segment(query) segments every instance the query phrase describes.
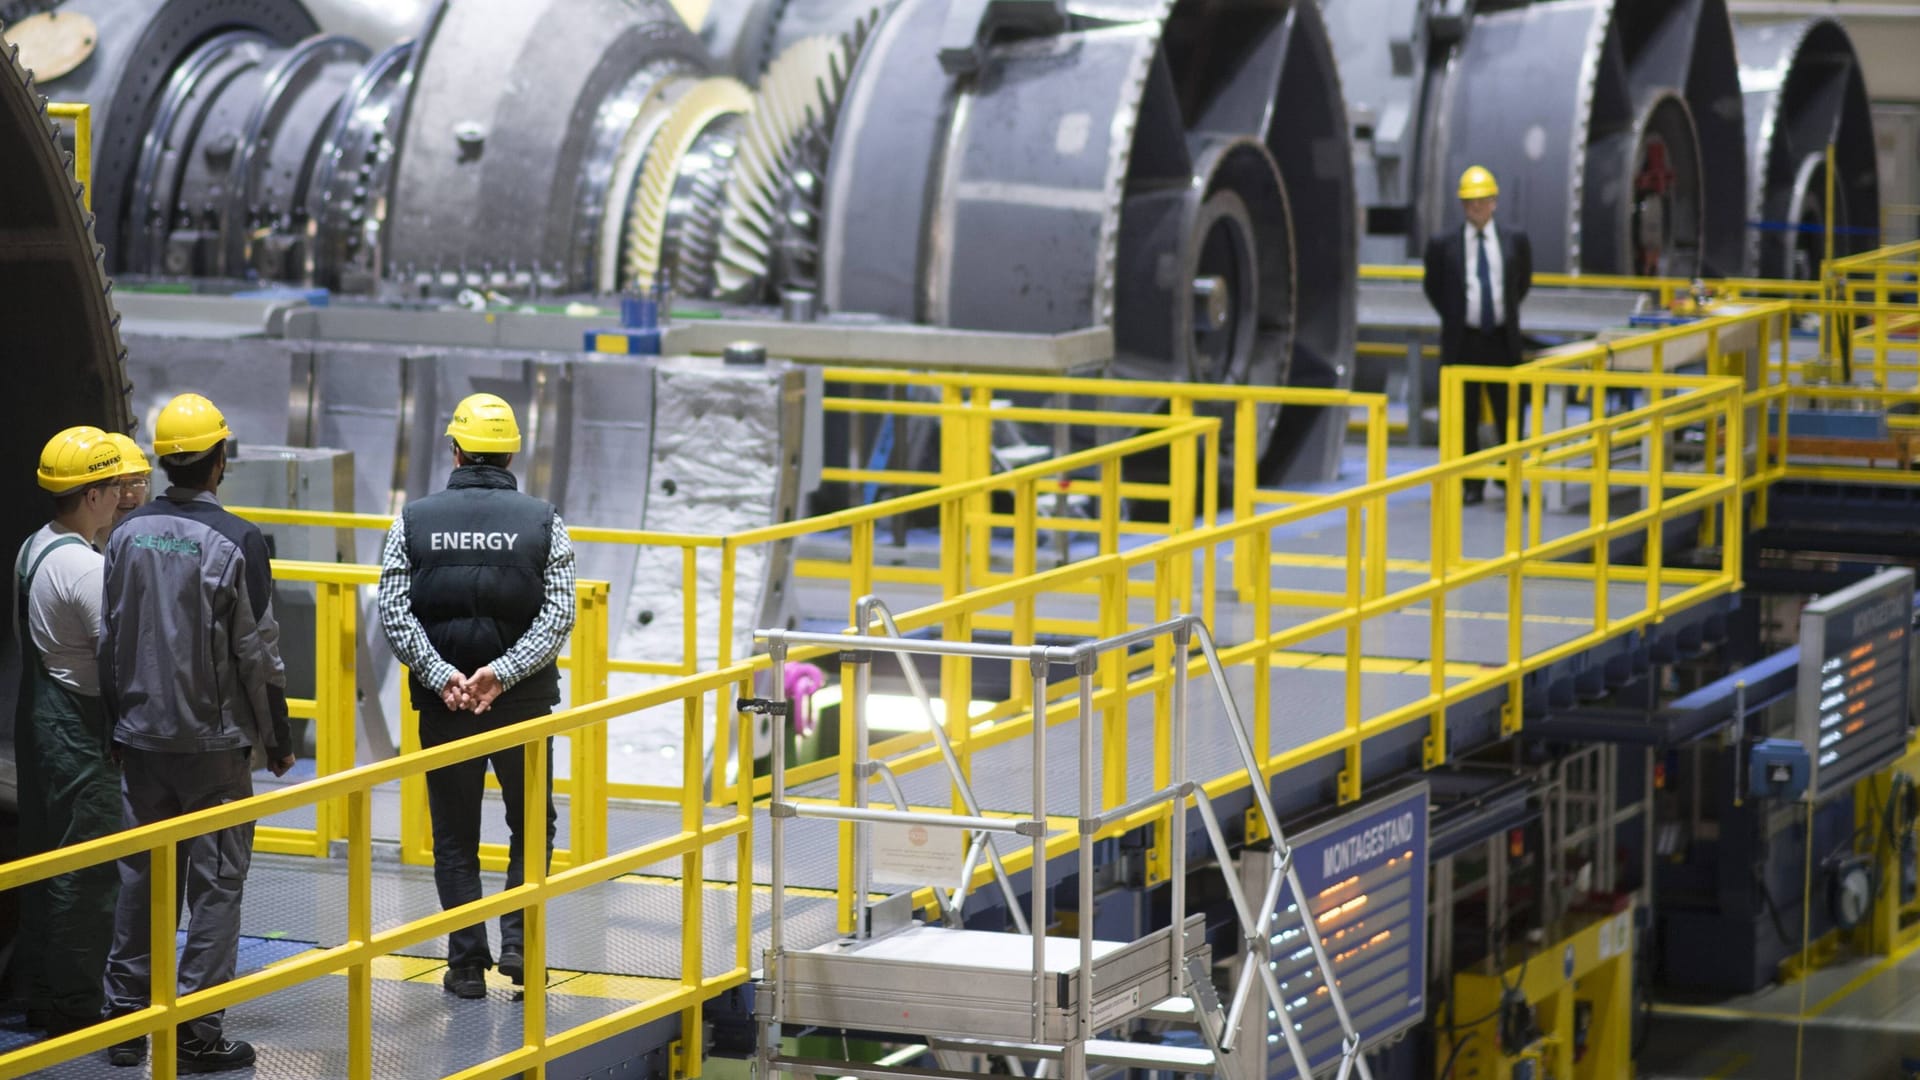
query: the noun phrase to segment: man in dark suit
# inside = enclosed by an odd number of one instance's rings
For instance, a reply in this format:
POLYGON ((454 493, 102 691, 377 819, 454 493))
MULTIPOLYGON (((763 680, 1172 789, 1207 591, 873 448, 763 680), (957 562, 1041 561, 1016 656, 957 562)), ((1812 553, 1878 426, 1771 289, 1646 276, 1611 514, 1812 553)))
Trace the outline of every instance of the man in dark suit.
MULTIPOLYGON (((1493 175, 1483 167, 1473 166, 1462 175, 1458 192, 1466 220, 1464 226, 1442 231, 1429 240, 1425 254, 1424 291, 1441 320, 1441 364, 1512 367, 1523 359, 1519 309, 1530 288, 1532 274, 1530 241, 1519 228, 1498 228, 1493 220, 1499 190, 1493 175)), ((1467 384, 1464 448, 1468 455, 1481 449, 1479 437, 1481 384, 1467 384)), ((1508 387, 1498 384, 1485 384, 1496 430, 1505 433, 1509 408, 1508 387)), ((1484 498, 1482 481, 1470 479, 1463 490, 1463 503, 1479 503, 1484 498)))

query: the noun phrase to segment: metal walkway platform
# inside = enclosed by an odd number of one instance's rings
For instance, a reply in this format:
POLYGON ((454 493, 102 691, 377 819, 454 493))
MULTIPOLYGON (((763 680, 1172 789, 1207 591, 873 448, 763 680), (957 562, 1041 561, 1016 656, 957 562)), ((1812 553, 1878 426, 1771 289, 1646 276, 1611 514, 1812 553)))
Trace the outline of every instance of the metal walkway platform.
MULTIPOLYGON (((549 916, 550 1030, 561 1031, 664 992, 679 979, 680 865, 677 859, 552 902, 549 916)), ((493 974, 485 1001, 459 1001, 439 988, 444 942, 435 940, 383 961, 375 982, 375 1076, 442 1076, 519 1046, 521 1014, 506 983, 493 974)), ((315 1077, 345 1074, 346 979, 335 975, 228 1011, 228 1031, 259 1048, 258 1076, 315 1077)), ((346 941, 347 869, 345 861, 258 855, 248 885, 242 932, 263 941, 327 947, 346 941)), ((1280 754, 1340 729, 1348 706, 1343 634, 1331 634, 1277 656, 1266 691, 1273 705, 1268 753, 1280 754)), ((1374 718, 1419 700, 1431 692, 1430 613, 1418 608, 1382 616, 1364 629, 1359 713, 1374 718)), ((804 819, 788 824, 789 947, 805 949, 835 940, 838 826, 804 819)), ((1448 598, 1446 683, 1453 686, 1506 661, 1506 584, 1490 581, 1459 588, 1448 598)), ((1593 587, 1585 582, 1529 579, 1524 590, 1524 650, 1535 655, 1591 631, 1593 587)), ((1296 529, 1275 534, 1275 587, 1328 590, 1343 586, 1344 534, 1296 529)), ((731 841, 716 842, 707 850, 706 926, 731 926, 742 878, 759 886, 770 880, 769 832, 763 810, 754 824, 754 866, 743 875, 731 841)), ((376 862, 373 930, 378 932, 440 910, 429 868, 376 862)), ((973 774, 984 813, 1030 809, 1031 767, 1023 745, 1003 745, 973 754, 973 774)), ((1403 588, 1428 576, 1409 564, 1427 558, 1428 508, 1423 497, 1390 500, 1388 590, 1403 588)), ((1195 685, 1189 742, 1193 775, 1224 776, 1238 769, 1224 711, 1209 689, 1195 685)), ((615 801, 609 808, 608 847, 619 852, 677 833, 679 807, 615 801)), ((1077 721, 1053 727, 1047 763, 1049 814, 1072 815, 1078 786, 1077 721)), ((1148 697, 1129 708, 1128 797, 1141 798, 1152 791, 1153 701, 1148 697)), ((1500 494, 1464 514, 1463 552, 1469 559, 1497 553, 1506 521, 1500 494)), ((945 772, 934 767, 899 777, 909 804, 945 807, 951 796, 945 772)), ((1215 628, 1223 649, 1249 638, 1251 611, 1222 593, 1215 628)), ((400 794, 391 785, 373 793, 373 833, 385 841, 400 837, 400 794)), ((732 967, 732 935, 710 934, 702 964, 709 975, 732 967)), ((49 1077, 127 1077, 96 1056, 46 1072, 49 1077)), ((753 955, 757 964, 768 931, 769 897, 756 886, 753 955)), ((490 792, 482 839, 506 841, 504 808, 490 792)), ((1250 669, 1229 669, 1231 692, 1249 710, 1256 693, 1250 669)), ((1621 610, 1638 609, 1647 595, 1641 585, 1615 584, 1611 596, 1621 610)), ((1585 526, 1585 512, 1542 518, 1547 538, 1585 526)), ((839 781, 829 778, 796 787, 797 798, 837 799, 839 781)), ((1325 609, 1275 608, 1277 628, 1324 616, 1325 609)), ((808 606, 803 587, 800 604, 819 621, 831 621, 843 597, 808 606)), ((311 827, 311 809, 266 822, 311 827)), ((562 795, 558 846, 568 844, 569 815, 562 795)), ((1057 600, 1065 615, 1093 598, 1067 595, 1057 600)), ((1010 856, 1026 842, 1000 836, 995 843, 1010 856)), ((909 608, 923 598, 903 587, 896 608, 909 608)), ((1488 690, 1483 713, 1496 710, 1505 690, 1488 690)), ((1319 802, 1316 787, 1296 781, 1298 797, 1319 802)), ((970 900, 997 904, 993 889, 981 889, 970 900)), ((1134 601, 1140 621, 1151 621, 1150 605, 1134 601)), ((489 895, 501 888, 499 875, 486 875, 489 895)), ((1301 807, 1282 803, 1283 817, 1301 807)))

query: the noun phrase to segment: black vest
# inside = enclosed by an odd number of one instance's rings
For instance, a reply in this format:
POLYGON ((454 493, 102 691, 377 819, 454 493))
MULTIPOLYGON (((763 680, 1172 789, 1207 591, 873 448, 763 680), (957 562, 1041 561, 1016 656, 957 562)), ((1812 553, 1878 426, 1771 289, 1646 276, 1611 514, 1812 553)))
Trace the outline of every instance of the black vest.
MULTIPOLYGON (((438 653, 467 676, 497 659, 530 630, 542 607, 554 509, 545 501, 518 492, 513 474, 494 466, 467 465, 453 470, 447 489, 408 504, 404 512, 412 573, 411 607, 438 653)), ((494 708, 520 704, 550 708, 559 698, 558 666, 551 664, 530 674, 500 696, 494 708)), ((414 677, 413 694, 416 706, 438 704, 439 694, 414 677)))

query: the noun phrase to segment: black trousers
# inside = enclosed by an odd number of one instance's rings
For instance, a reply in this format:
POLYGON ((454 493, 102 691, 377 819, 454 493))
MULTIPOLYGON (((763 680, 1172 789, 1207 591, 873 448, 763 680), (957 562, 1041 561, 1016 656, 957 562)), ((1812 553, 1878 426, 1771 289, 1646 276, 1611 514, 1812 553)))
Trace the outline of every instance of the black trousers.
MULTIPOLYGON (((1501 383, 1470 382, 1465 385, 1464 434, 1464 452, 1470 455, 1482 449, 1479 429, 1482 421, 1481 392, 1483 386, 1491 411, 1491 419, 1497 433, 1494 445, 1504 443, 1510 408, 1508 385, 1501 383)), ((1490 333, 1467 327, 1463 332, 1460 354, 1455 362, 1466 365, 1512 367, 1522 359, 1504 329, 1490 333)), ((1470 487, 1479 488, 1480 481, 1467 481, 1470 487)), ((1524 394, 1520 400, 1524 409, 1524 394)))
MULTIPOLYGON (((510 839, 506 888, 515 888, 523 882, 524 752, 517 746, 426 773, 433 841, 435 885, 444 910, 482 898, 479 853, 485 774, 490 763, 501 788, 510 839)), ((419 713, 421 747, 426 749, 545 715, 551 707, 492 709, 481 715, 422 706, 419 713)), ((454 931, 448 938, 448 966, 491 968, 493 959, 484 922, 454 931)), ((523 914, 516 909, 500 917, 501 949, 519 950, 523 942, 523 914)), ((548 740, 546 853, 550 864, 557 819, 552 793, 552 740, 548 740)))

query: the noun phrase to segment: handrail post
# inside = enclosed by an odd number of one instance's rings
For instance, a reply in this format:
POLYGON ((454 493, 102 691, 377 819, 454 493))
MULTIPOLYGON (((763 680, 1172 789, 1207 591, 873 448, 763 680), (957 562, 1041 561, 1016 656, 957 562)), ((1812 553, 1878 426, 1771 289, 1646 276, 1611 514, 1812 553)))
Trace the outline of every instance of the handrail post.
MULTIPOLYGON (((530 886, 544 887, 547 881, 550 850, 546 829, 550 778, 550 749, 547 738, 537 737, 523 744, 522 825, 523 881, 530 886)), ((544 1045, 547 1037, 547 969, 546 948, 547 898, 539 895, 523 909, 524 1018, 523 1043, 530 1048, 544 1045)), ((545 1064, 535 1064, 521 1075, 529 1080, 544 1080, 545 1064)))
MULTIPOLYGON (((1503 555, 1510 560, 1507 573, 1508 699, 1502 714, 1502 732, 1509 735, 1519 731, 1522 723, 1524 703, 1524 684, 1522 669, 1525 657, 1524 559, 1527 548, 1523 527, 1527 501, 1522 494, 1522 451, 1510 450, 1504 463, 1507 481, 1504 547, 1503 555)), ((1520 389, 1516 381, 1509 384, 1509 399, 1520 389)), ((1597 397, 1605 388, 1595 387, 1597 397)))
MULTIPOLYGON (((1257 405, 1252 399, 1243 399, 1236 404, 1234 426, 1234 469, 1232 499, 1234 520, 1241 523, 1254 515, 1257 465, 1255 461, 1255 434, 1257 422, 1257 405)), ((1236 543, 1234 558, 1234 583, 1238 597, 1244 603, 1249 597, 1254 569, 1251 565, 1251 541, 1243 535, 1236 543)))
MULTIPOLYGON (((409 865, 433 865, 433 856, 430 835, 430 814, 424 774, 408 774, 401 779, 401 861, 409 865)), ((401 729, 401 752, 403 756, 419 752, 421 748, 418 711, 412 700, 412 679, 409 671, 403 667, 400 680, 401 688, 400 723, 401 729)))
MULTIPOLYGON (((1388 522, 1386 497, 1382 494, 1372 501, 1367 514, 1369 546, 1367 560, 1370 568, 1368 598, 1375 599, 1385 596, 1387 590, 1388 522)), ((1366 404, 1367 446, 1367 483, 1372 484, 1385 480, 1389 432, 1385 398, 1377 396, 1366 404)))
MULTIPOLYGON (((607 725, 604 721, 570 733, 570 864, 581 865, 607 856, 607 725)), ((583 581, 576 584, 576 618, 571 645, 570 700, 575 708, 605 699, 608 691, 609 587, 605 582, 583 581)), ((688 791, 699 791, 697 783, 688 791)))
POLYGON ((1361 733, 1364 648, 1362 630, 1361 606, 1366 575, 1363 565, 1362 505, 1350 502, 1346 508, 1346 576, 1344 640, 1345 644, 1343 726, 1347 740, 1344 753, 1344 764, 1338 779, 1338 801, 1342 804, 1357 801, 1362 791, 1363 737, 1361 733))
MULTIPOLYGON (((722 538, 719 550, 720 568, 720 583, 716 624, 716 668, 724 669, 732 665, 737 583, 737 565, 741 546, 730 535, 722 538)), ((707 778, 715 798, 720 797, 725 770, 726 746, 724 736, 717 734, 727 729, 716 720, 716 741, 715 768, 720 775, 707 778)), ((752 776, 750 772, 735 779, 737 783, 751 785, 752 776)), ((686 585, 689 596, 698 593, 696 582, 688 581, 686 585)))
MULTIPOLYGON (((356 645, 357 589, 351 585, 329 581, 316 583, 315 763, 317 776, 327 776, 353 768, 355 756, 355 721, 357 716, 356 645)), ((313 854, 324 857, 333 841, 343 839, 345 807, 340 799, 317 805, 313 854)))
MULTIPOLYGON (((1017 483, 1013 490, 1014 514, 1012 567, 1014 579, 1030 579, 1037 571, 1038 525, 1038 489, 1035 480, 1027 479, 1017 483)), ((1013 641, 1031 641, 1035 639, 1036 600, 1032 594, 1022 594, 1013 604, 1013 641)), ((1013 680, 1012 699, 1016 705, 1026 705, 1025 696, 1031 687, 1019 680, 1013 680)), ((872 590, 858 594, 864 596, 872 590)))
MULTIPOLYGON (((149 872, 149 999, 152 1006, 161 1010, 170 1021, 156 1031, 151 1039, 152 1075, 157 1080, 172 1080, 177 1074, 177 1047, 172 1016, 178 995, 176 942, 179 868, 176 859, 176 845, 170 842, 163 842, 148 850, 149 872)), ((198 841, 212 842, 208 837, 187 840, 186 847, 198 841)))
MULTIPOLYGON (((346 821, 348 853, 347 937, 350 944, 363 945, 372 938, 373 873, 372 868, 372 788, 360 787, 347 796, 346 821)), ((348 972, 348 1074, 351 1080, 372 1080, 373 961, 369 958, 351 966, 348 972)))
POLYGON ((1648 465, 1648 507, 1650 511, 1647 529, 1646 580, 1646 609, 1657 623, 1661 610, 1661 581, 1663 565, 1663 512, 1665 500, 1666 440, 1665 413, 1656 411, 1650 419, 1648 465))
MULTIPOLYGON (((1428 769, 1444 764, 1449 754, 1445 697, 1447 688, 1445 675, 1447 651, 1446 617, 1448 582, 1451 570, 1449 563, 1450 534, 1458 528, 1459 506, 1447 497, 1447 492, 1459 490, 1459 480, 1443 473, 1432 482, 1429 547, 1429 564, 1433 582, 1437 587, 1429 604, 1429 639, 1430 695, 1435 703, 1431 714, 1430 728, 1423 747, 1423 764, 1428 769)), ((1443 387, 1442 402, 1453 400, 1443 387)), ((1442 433, 1447 429, 1443 417, 1442 433)), ((1443 380, 1448 373, 1443 369, 1443 380)))

